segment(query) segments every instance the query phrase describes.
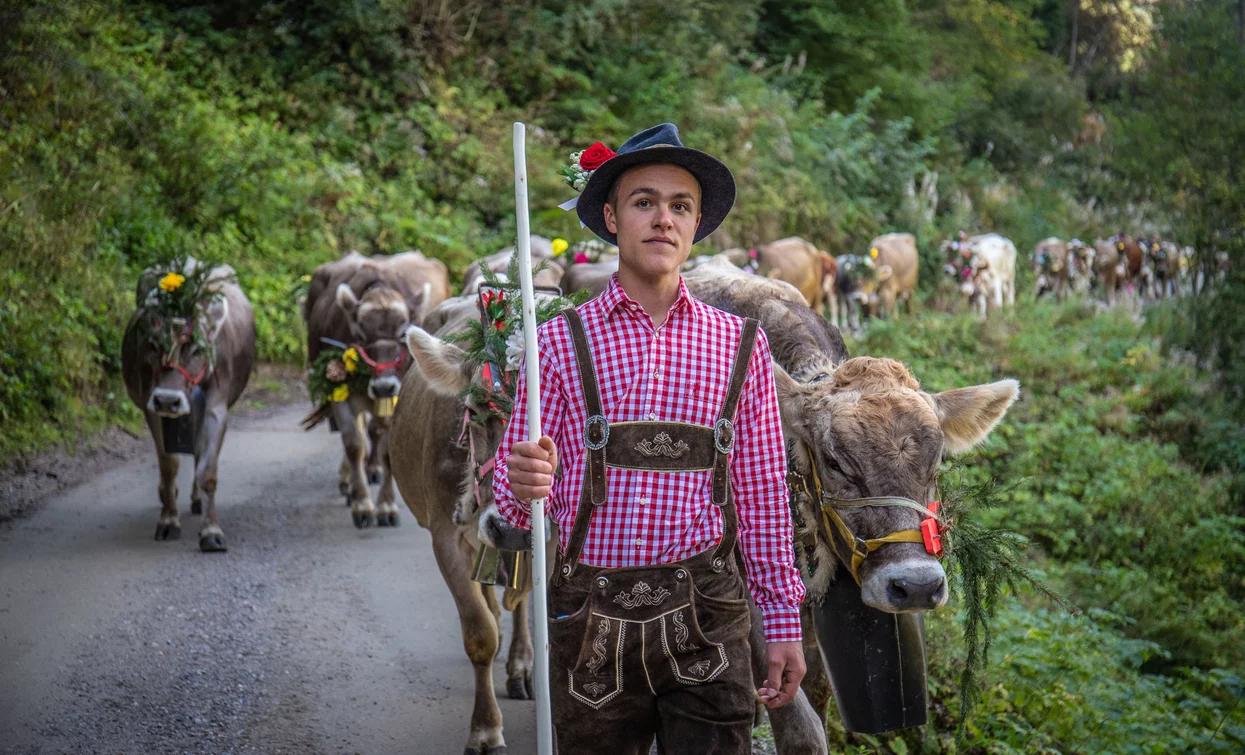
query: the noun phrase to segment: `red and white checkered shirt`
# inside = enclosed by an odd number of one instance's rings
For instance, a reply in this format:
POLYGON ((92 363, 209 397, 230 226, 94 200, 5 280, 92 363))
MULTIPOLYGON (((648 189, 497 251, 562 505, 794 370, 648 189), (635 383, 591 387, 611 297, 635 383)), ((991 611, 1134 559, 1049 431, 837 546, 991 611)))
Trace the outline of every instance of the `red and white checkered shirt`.
MULTIPOLYGON (((663 421, 712 426, 723 403, 744 320, 692 298, 681 280, 679 295, 661 328, 655 330, 648 314, 622 290, 615 275, 602 295, 578 307, 590 342, 604 413, 610 422, 663 421)), ((735 420, 735 445, 730 457, 730 477, 739 519, 738 540, 747 570, 749 587, 761 611, 767 642, 801 640, 799 609, 805 590, 794 563, 792 526, 787 501, 786 454, 767 338, 760 330, 748 368, 735 420)), ((581 558, 582 564, 611 568, 670 563, 715 547, 722 535, 722 514, 711 500, 711 471, 667 473, 607 468, 608 500, 594 511, 581 558)), ((584 425, 588 414, 577 371, 571 335, 560 316, 538 327, 543 432, 555 442, 564 476, 553 485, 546 509, 563 534, 572 531, 585 471, 584 425)), ((512 421, 499 448, 493 484, 499 510, 513 526, 530 529, 530 505, 515 498, 509 487, 507 461, 512 445, 527 438, 526 422, 512 421)), ((519 380, 515 407, 526 406, 525 381, 519 380)))

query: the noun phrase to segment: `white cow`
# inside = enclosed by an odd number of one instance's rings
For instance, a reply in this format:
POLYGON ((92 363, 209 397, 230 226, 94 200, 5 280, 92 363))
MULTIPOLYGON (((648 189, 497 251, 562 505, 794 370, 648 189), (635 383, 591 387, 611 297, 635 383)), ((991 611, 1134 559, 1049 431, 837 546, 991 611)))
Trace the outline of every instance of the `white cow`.
MULTIPOLYGON (((964 292, 971 297, 976 297, 979 314, 984 318, 990 305, 997 309, 1014 306, 1017 250, 1012 241, 995 233, 970 237, 964 244, 971 253, 976 285, 964 292)), ((966 283, 964 287, 968 289, 970 284, 966 283)))

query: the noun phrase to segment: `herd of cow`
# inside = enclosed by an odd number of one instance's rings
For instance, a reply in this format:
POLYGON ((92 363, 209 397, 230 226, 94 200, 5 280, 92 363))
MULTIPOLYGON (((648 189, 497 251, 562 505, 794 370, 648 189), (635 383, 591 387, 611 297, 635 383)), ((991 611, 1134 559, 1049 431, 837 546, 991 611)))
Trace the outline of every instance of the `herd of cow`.
MULTIPOLYGON (((504 749, 501 712, 494 695, 492 664, 501 644, 501 608, 515 614, 505 685, 511 697, 531 699, 534 652, 528 628, 528 590, 509 586, 501 597, 470 578, 483 543, 511 550, 527 547, 524 534, 508 530, 495 511, 491 489, 492 462, 508 418, 463 400, 466 386, 493 384, 449 336, 480 324, 477 297, 486 268, 504 276, 512 249, 474 262, 454 297, 447 266, 418 252, 372 257, 352 253, 313 271, 302 308, 310 363, 327 343, 353 348, 368 375, 367 390, 319 403, 303 423, 308 429, 327 419, 340 434, 344 451, 337 484, 358 527, 399 525, 397 491, 419 524, 430 531, 437 563, 459 611, 464 646, 473 666, 476 695, 466 745, 471 754, 504 749), (377 407, 396 398, 391 414, 377 407), (380 484, 375 502, 369 484, 380 484)), ((770 339, 783 422, 794 477, 818 480, 818 495, 791 493, 800 561, 812 599, 805 606, 808 676, 795 703, 770 712, 780 753, 826 752, 823 723, 831 693, 817 637, 835 619, 817 606, 833 580, 851 570, 852 550, 817 529, 821 503, 873 495, 928 500, 944 455, 965 450, 985 439, 1019 394, 1014 379, 927 394, 903 364, 886 358, 850 357, 837 325, 858 322, 862 312, 889 313, 915 292, 919 259, 912 234, 890 234, 874 239, 865 254, 833 257, 798 237, 692 260, 683 276, 693 295, 723 310, 760 320, 770 339)), ((255 357, 254 319, 248 302, 227 267, 211 272, 213 296, 176 324, 179 333, 203 333, 207 339, 183 337, 175 349, 152 349, 141 312, 155 289, 154 276, 144 274, 137 293, 137 311, 127 330, 122 355, 129 396, 146 414, 159 457, 161 511, 155 537, 168 540, 180 536, 176 483, 179 453, 194 453, 193 515, 205 511, 199 546, 206 551, 226 549, 215 506, 218 455, 224 438, 227 410, 243 391, 255 357), (194 418, 193 447, 174 448, 164 436, 178 419, 194 418)), ((1044 240, 1035 255, 1039 285, 1059 296, 1094 285, 1113 292, 1148 285, 1151 295, 1169 295, 1186 285, 1184 252, 1166 244, 1120 239, 1106 240, 1087 255, 1083 245, 1044 240)), ((860 600, 876 610, 898 614, 938 609, 948 597, 944 571, 936 558, 918 543, 891 543, 875 552, 859 569, 860 600)), ((948 273, 981 311, 1015 301, 1015 246, 997 234, 960 238, 944 247, 948 273)), ((549 240, 532 237, 532 257, 545 263, 536 285, 600 292, 618 262, 560 264, 549 240)), ((900 507, 858 507, 840 512, 849 529, 867 538, 921 526, 922 514, 900 507)), ((757 674, 766 673, 758 634, 757 674)))

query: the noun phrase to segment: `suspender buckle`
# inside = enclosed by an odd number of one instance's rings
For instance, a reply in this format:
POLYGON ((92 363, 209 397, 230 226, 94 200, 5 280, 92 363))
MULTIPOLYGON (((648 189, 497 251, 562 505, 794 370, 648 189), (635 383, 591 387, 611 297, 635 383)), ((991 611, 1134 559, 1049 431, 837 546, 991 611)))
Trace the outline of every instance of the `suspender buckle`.
POLYGON ((714 427, 714 444, 717 451, 724 455, 728 454, 732 451, 735 439, 733 423, 725 417, 718 419, 714 427))
POLYGON ((607 445, 609 437, 609 426, 608 421, 603 415, 592 415, 586 420, 584 428, 584 438, 586 447, 591 450, 599 450, 603 448, 607 445), (594 442, 591 431, 594 425, 599 425, 601 429, 599 442, 594 442))

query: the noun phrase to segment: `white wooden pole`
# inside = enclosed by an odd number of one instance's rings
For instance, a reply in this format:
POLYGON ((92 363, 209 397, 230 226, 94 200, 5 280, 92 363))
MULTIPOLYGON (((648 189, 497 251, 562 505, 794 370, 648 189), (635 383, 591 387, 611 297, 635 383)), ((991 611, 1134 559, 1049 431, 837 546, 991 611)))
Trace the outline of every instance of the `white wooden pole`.
MULTIPOLYGON (((528 438, 537 442, 541 436, 539 364, 536 329, 536 317, 530 244, 530 232, 525 147, 525 123, 515 122, 513 129, 517 231, 517 244, 522 302, 523 328, 525 343, 528 438)), ((535 639, 535 689, 537 720, 537 752, 541 755, 553 755, 551 712, 546 573, 545 499, 538 499, 531 502, 533 561, 532 577, 535 639)))

